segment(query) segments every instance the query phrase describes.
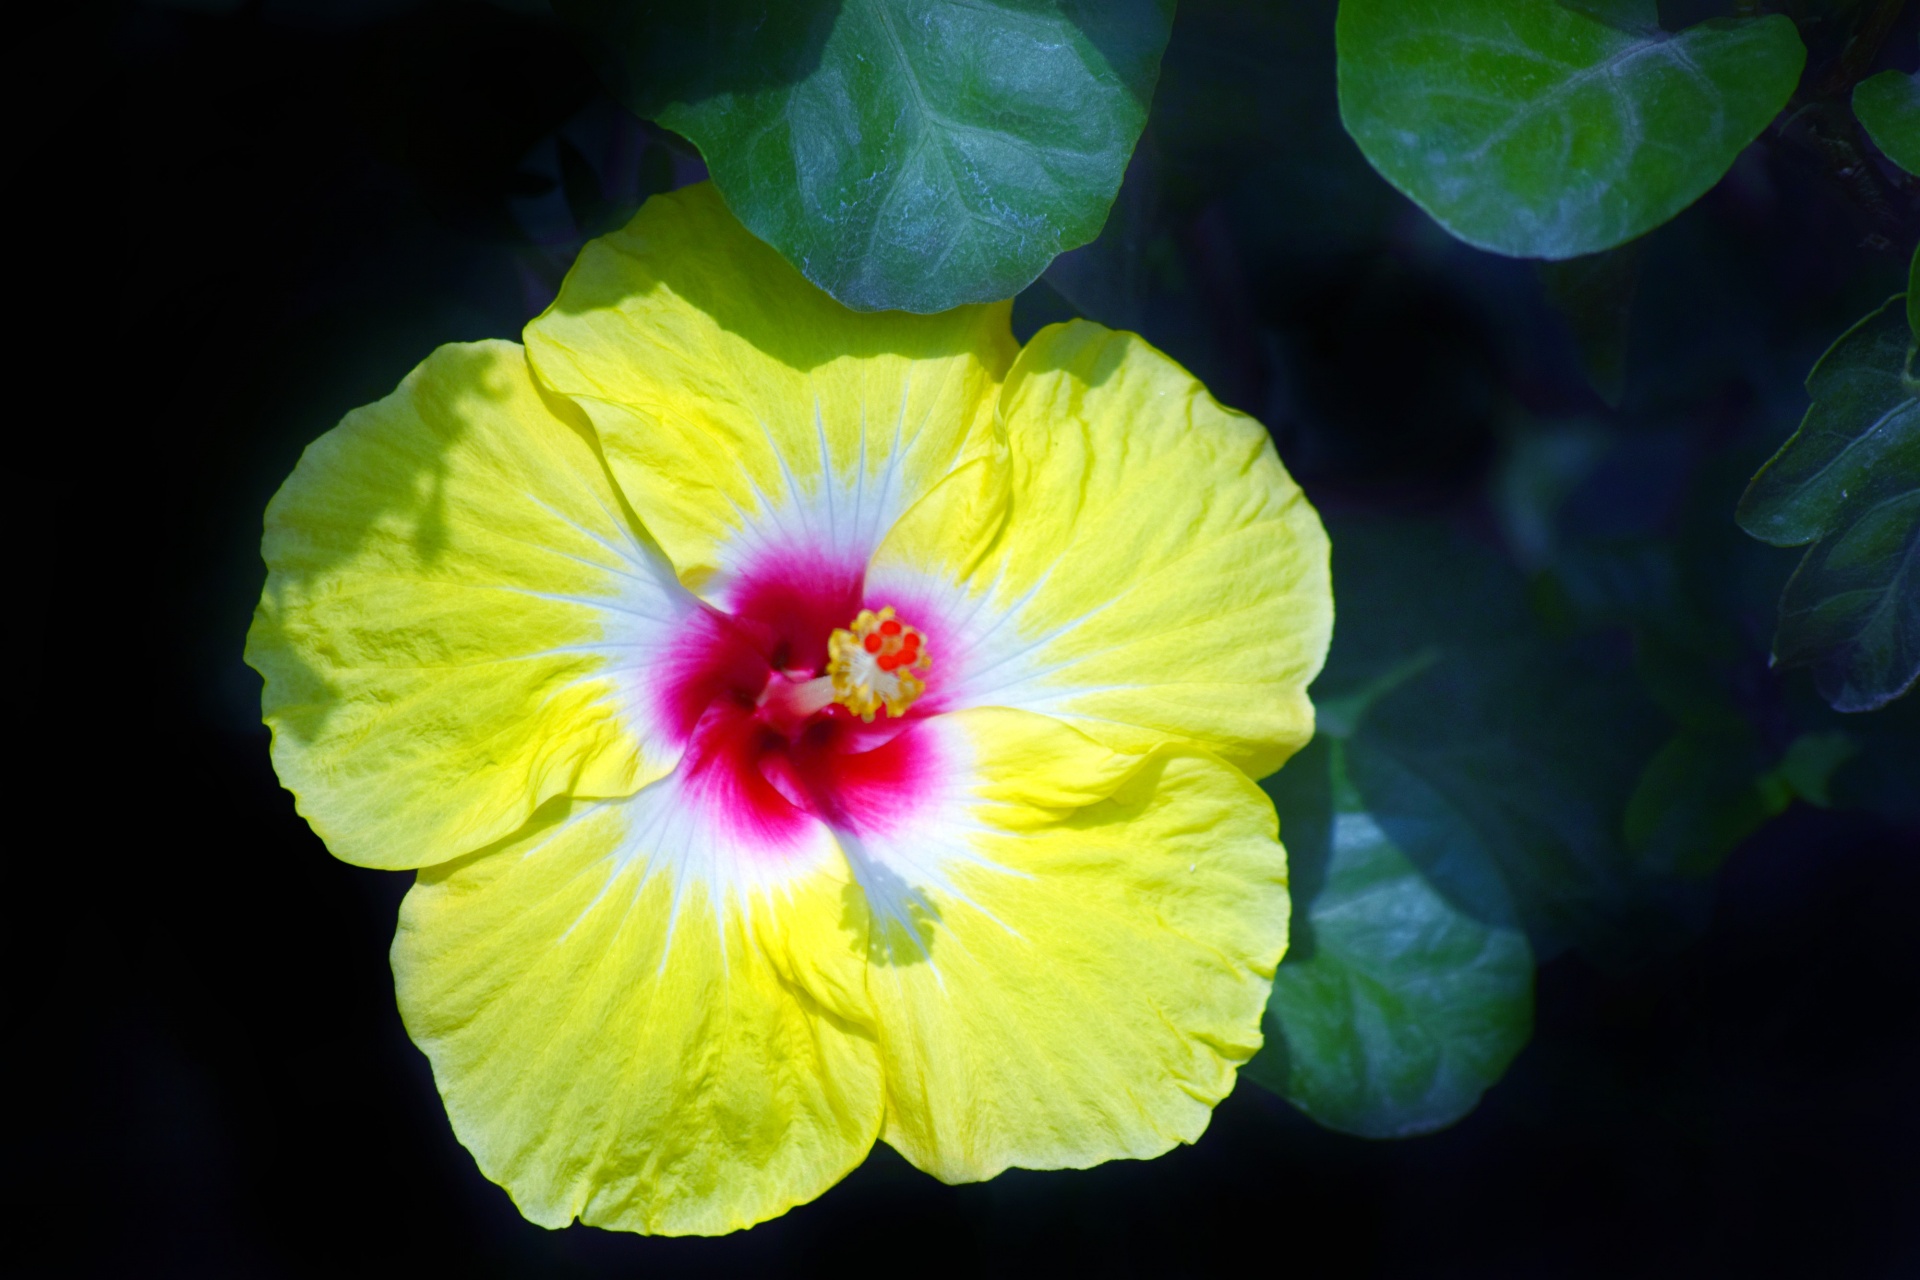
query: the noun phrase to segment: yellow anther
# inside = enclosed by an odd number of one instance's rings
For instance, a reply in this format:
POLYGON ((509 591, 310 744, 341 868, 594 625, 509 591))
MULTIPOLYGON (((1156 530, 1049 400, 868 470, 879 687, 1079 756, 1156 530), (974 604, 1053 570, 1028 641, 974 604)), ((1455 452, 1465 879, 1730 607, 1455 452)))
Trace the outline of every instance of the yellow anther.
POLYGON ((878 611, 862 610, 849 629, 836 629, 829 638, 829 673, 836 702, 871 723, 882 706, 892 718, 902 716, 925 689, 924 677, 931 670, 931 658, 923 632, 899 621, 890 605, 878 611))

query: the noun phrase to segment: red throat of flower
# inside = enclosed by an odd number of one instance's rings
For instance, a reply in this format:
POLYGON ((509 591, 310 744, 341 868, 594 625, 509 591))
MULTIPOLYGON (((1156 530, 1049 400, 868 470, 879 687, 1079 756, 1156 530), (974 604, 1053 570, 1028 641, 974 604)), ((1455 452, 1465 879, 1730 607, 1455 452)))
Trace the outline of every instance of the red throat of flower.
POLYGON ((866 833, 892 829, 934 797, 923 782, 938 765, 935 736, 922 731, 932 662, 926 633, 897 619, 893 609, 865 609, 860 576, 805 572, 782 566, 748 581, 729 601, 733 610, 703 612, 676 664, 654 676, 665 713, 684 736, 678 785, 731 840, 768 857, 805 846, 815 822, 866 833))

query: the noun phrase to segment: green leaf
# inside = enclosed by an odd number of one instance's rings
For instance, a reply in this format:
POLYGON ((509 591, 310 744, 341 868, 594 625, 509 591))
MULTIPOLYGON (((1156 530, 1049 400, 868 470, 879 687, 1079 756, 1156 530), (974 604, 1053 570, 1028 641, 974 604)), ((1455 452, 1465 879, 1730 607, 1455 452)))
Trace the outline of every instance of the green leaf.
POLYGON ((1405 0, 1342 0, 1337 27, 1340 109, 1345 125, 1375 168, 1454 235, 1478 247, 1513 256, 1561 259, 1608 250, 1666 221, 1706 192, 1785 104, 1797 84, 1806 53, 1790 20, 1780 15, 1754 20, 1713 20, 1675 35, 1627 32, 1548 0, 1452 0, 1436 5, 1405 0))
POLYGON ((1877 147, 1891 160, 1909 173, 1920 174, 1920 74, 1908 75, 1895 70, 1889 70, 1863 80, 1855 86, 1852 103, 1855 114, 1877 147))
POLYGON ((1322 738, 1282 771, 1287 786, 1277 794, 1292 864, 1296 899, 1294 947, 1279 968, 1263 1024, 1268 1043, 1244 1071, 1327 1127, 1374 1138, 1410 1136, 1444 1127, 1471 1110, 1528 1039, 1531 1030, 1533 957, 1521 931, 1483 923, 1454 907, 1386 836, 1344 776, 1341 743, 1322 738))
POLYGON ((1920 393, 1909 371, 1915 340, 1898 297, 1848 331, 1817 363, 1806 381, 1813 402, 1796 433, 1752 480, 1736 511, 1740 526, 1755 537, 1778 546, 1813 543, 1785 588, 1773 651, 1777 664, 1813 666, 1820 693, 1837 711, 1873 710, 1905 692, 1920 673, 1920 393))
POLYGON ((1877 479, 1856 505, 1858 517, 1834 535, 1813 544, 1784 590, 1773 655, 1781 666, 1812 665, 1821 694, 1837 711, 1874 711, 1911 688, 1920 672, 1920 459, 1911 450, 1895 474, 1877 479))
POLYGON ((1911 446, 1916 426, 1915 392, 1903 383, 1902 373, 1912 339, 1897 298, 1855 325, 1823 355, 1805 382, 1813 402, 1796 432, 1759 471, 1740 500, 1736 519, 1750 535, 1777 546, 1802 545, 1834 531, 1843 521, 1843 510, 1874 473, 1882 471, 1911 446))
POLYGON ((1144 123, 1171 21, 1172 0, 763 0, 677 8, 605 0, 562 0, 556 8, 592 36, 626 105, 693 140, 734 214, 811 279, 850 307, 928 312, 1011 296, 1034 280, 1054 256, 1097 236, 1144 123))

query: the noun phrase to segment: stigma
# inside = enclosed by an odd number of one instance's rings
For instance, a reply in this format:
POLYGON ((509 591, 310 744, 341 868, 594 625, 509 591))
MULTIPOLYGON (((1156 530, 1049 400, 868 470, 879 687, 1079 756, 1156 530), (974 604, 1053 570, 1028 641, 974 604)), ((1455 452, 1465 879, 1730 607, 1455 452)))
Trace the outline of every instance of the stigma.
POLYGON ((925 691, 925 678, 932 665, 923 632, 900 621, 890 606, 877 611, 861 610, 849 628, 836 629, 829 638, 829 672, 834 701, 870 724, 883 707, 890 717, 901 717, 925 691))

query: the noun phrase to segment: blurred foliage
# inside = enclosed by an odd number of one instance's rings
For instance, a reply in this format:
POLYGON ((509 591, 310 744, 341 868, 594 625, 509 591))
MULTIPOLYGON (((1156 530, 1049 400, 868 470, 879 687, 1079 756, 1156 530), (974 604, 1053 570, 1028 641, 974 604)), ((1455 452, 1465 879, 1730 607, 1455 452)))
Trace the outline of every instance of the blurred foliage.
POLYGON ((1316 689, 1324 732, 1344 739, 1348 774, 1372 817, 1438 890, 1483 922, 1523 929, 1544 959, 1573 945, 1602 965, 1631 965, 1691 930, 1696 896, 1687 884, 1637 854, 1626 839, 1625 816, 1671 724, 1637 680, 1626 654, 1589 636, 1556 634, 1530 601, 1526 579, 1508 560, 1431 523, 1333 520, 1340 620, 1334 652, 1316 689))
POLYGON ((1609 249, 1662 223, 1706 192, 1785 104, 1799 78, 1805 54, 1792 23, 1779 15, 1756 20, 1715 20, 1671 36, 1659 31, 1652 1, 1564 7, 1553 0, 1455 0, 1440 6, 1409 5, 1405 0, 1345 0, 1340 9, 1338 44, 1341 116, 1374 166, 1452 233, 1479 247, 1516 256, 1561 259, 1609 249))
POLYGON ((1632 304, 1639 287, 1645 242, 1636 239, 1609 251, 1539 264, 1539 273, 1549 299, 1568 321, 1591 386, 1610 407, 1618 408, 1624 393, 1632 304))
POLYGON ((1920 73, 1910 75, 1891 69, 1861 81, 1854 89, 1852 103, 1855 112, 1868 134, 1883 153, 1909 173, 1920 174, 1920 73))
POLYGON ((728 205, 753 232, 777 248, 811 280, 853 308, 928 311, 1011 296, 1032 281, 1057 254, 1096 236, 1144 122, 1171 19, 1172 0, 1000 0, 966 5, 940 0, 810 0, 806 3, 751 0, 680 6, 613 0, 559 0, 558 11, 592 36, 622 101, 697 143, 728 205))

